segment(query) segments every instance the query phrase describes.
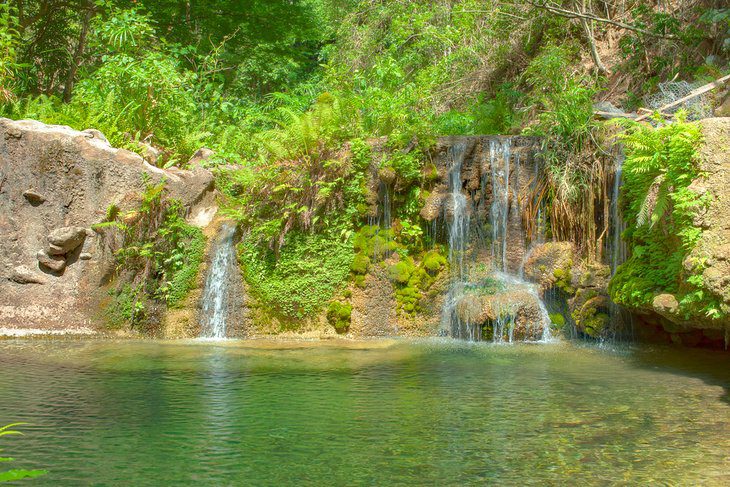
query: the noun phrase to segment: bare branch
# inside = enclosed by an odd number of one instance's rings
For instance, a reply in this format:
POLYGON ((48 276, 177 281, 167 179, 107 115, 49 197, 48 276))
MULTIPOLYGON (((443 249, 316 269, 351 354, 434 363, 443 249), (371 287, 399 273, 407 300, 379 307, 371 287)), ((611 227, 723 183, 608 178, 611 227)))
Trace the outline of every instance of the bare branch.
POLYGON ((677 40, 676 36, 668 34, 660 34, 636 27, 622 22, 600 17, 587 13, 583 13, 569 10, 548 2, 547 0, 525 0, 534 7, 546 10, 556 15, 568 18, 574 18, 599 22, 608 24, 625 29, 651 36, 673 40, 677 40))

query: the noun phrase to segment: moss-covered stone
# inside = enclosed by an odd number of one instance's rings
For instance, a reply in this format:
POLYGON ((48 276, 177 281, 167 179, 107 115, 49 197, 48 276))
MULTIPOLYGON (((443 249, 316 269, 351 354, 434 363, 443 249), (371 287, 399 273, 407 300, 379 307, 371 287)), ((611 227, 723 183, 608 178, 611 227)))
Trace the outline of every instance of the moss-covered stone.
POLYGON ((414 269, 412 263, 406 260, 402 260, 397 263, 389 267, 388 274, 391 279, 399 284, 407 284, 414 269))
POLYGON ((327 320, 335 329, 339 333, 343 333, 347 331, 351 322, 352 305, 348 303, 342 303, 334 300, 329 306, 327 312, 327 320))
POLYGON ((431 250, 424 255, 423 262, 423 266, 426 270, 428 272, 433 275, 437 274, 448 262, 444 255, 442 255, 439 251, 435 250, 431 250))
POLYGON ((362 275, 366 274, 370 266, 370 259, 368 256, 361 253, 355 255, 351 268, 353 273, 362 275))

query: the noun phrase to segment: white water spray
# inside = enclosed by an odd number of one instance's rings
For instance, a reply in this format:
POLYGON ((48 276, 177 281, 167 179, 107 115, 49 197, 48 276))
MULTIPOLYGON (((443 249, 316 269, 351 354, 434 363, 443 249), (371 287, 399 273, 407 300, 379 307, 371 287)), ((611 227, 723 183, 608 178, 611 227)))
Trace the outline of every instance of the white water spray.
POLYGON ((218 339, 226 338, 229 301, 229 286, 232 269, 237 265, 234 238, 237 228, 231 224, 225 224, 222 229, 215 244, 214 255, 206 281, 202 298, 202 306, 201 315, 202 321, 201 338, 218 339))

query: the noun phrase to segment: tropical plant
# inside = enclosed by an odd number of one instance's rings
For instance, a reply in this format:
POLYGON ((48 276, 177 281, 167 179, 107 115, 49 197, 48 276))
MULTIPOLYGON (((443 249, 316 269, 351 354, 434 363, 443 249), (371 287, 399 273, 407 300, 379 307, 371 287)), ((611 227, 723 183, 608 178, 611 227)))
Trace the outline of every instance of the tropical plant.
MULTIPOLYGON (((17 481, 27 478, 35 478, 47 474, 46 470, 35 469, 35 470, 13 469, 5 471, 0 471, 0 483, 17 481)), ((22 435, 22 432, 11 428, 25 425, 28 423, 14 423, 1 427, 0 428, 0 437, 12 435, 22 435)), ((0 462, 11 462, 15 459, 8 457, 0 457, 0 462)))

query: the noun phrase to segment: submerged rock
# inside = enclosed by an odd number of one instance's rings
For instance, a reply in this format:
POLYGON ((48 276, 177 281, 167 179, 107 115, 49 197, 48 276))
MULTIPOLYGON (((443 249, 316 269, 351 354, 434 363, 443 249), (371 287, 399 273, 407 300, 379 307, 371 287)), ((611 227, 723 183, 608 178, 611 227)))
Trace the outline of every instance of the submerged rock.
POLYGON ((510 338, 517 341, 538 340, 542 338, 545 318, 539 296, 535 293, 523 287, 518 287, 493 294, 465 294, 456 306, 456 313, 461 322, 491 329, 491 335, 482 338, 493 339, 495 334, 498 334, 497 341, 510 338))

